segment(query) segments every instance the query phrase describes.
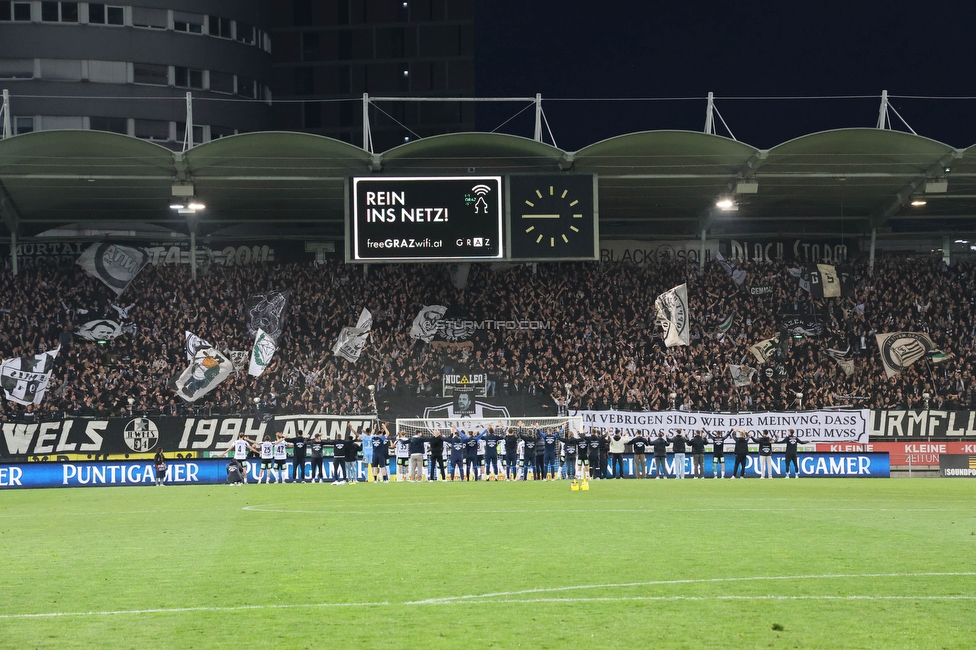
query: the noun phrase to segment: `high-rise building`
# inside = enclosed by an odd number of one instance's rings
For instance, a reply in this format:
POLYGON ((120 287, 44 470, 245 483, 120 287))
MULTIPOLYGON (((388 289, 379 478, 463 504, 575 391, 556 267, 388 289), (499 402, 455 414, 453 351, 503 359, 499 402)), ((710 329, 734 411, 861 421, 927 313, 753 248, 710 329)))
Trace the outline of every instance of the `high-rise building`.
POLYGON ((119 4, 85 2, 0 0, 0 88, 9 89, 13 133, 60 129, 90 129, 128 134, 178 148, 184 140, 187 117, 186 92, 192 93, 192 136, 196 144, 234 133, 271 129, 271 68, 270 3, 265 0, 119 0, 119 4))
MULTIPOLYGON (((277 128, 322 134, 358 145, 363 143, 363 93, 376 97, 448 98, 474 96, 474 0, 284 0, 275 3, 273 20, 275 120, 277 128)), ((475 129, 473 102, 409 102, 380 100, 372 103, 368 113, 373 150, 381 151, 419 137, 475 129)))

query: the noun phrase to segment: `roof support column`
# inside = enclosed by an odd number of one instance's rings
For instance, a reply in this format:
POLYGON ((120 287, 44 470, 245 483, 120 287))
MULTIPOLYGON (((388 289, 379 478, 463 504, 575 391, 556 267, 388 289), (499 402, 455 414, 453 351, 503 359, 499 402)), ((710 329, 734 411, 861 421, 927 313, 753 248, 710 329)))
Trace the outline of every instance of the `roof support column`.
POLYGON ((537 93, 535 99, 535 117, 534 140, 538 142, 542 142, 542 119, 543 115, 542 110, 542 103, 541 93, 537 93))
POLYGON ((701 229, 700 256, 699 259, 699 271, 704 272, 705 263, 706 241, 706 230, 703 226, 701 229))
POLYGON ((11 259, 13 276, 17 276, 19 272, 17 249, 17 236, 20 225, 20 216, 4 186, 0 182, 0 219, 8 229, 10 233, 11 259))
POLYGON ((943 261, 948 267, 951 262, 951 243, 952 241, 950 235, 944 235, 943 238, 942 247, 943 261))
POLYGON ((190 254, 191 276, 194 283, 197 279, 196 237, 199 223, 199 217, 195 214, 187 214, 187 220, 190 237, 190 254))
POLYGON ((11 235, 10 240, 11 250, 12 272, 14 277, 18 276, 19 271, 18 267, 17 240, 16 228, 11 230, 11 235))
POLYGON ((12 134, 11 127, 9 93, 7 89, 3 89, 2 94, 2 107, 0 107, 0 115, 2 115, 2 139, 10 138, 12 134))
POLYGON ((868 267, 869 275, 873 276, 875 261, 876 242, 877 228, 872 226, 871 233, 871 238, 868 267))

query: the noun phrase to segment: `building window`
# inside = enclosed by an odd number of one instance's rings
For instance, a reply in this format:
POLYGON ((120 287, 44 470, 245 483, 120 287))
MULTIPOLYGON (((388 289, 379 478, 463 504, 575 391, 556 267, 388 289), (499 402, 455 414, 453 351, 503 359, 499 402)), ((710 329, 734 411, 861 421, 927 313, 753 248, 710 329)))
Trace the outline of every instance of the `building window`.
POLYGON ((231 20, 210 15, 208 18, 208 30, 210 35, 228 39, 232 38, 231 24, 231 20))
MULTIPOLYGON (((204 127, 201 125, 195 125, 193 128, 193 144, 199 144, 204 142, 204 127)), ((185 122, 176 122, 176 140, 182 143, 185 139, 186 126, 185 122)))
POLYGON ((255 89, 255 82, 251 79, 239 76, 237 83, 237 95, 251 99, 256 98, 255 89))
POLYGON ((55 22, 78 23, 78 2, 41 2, 41 17, 43 22, 55 22))
POLYGON ((120 6, 109 6, 99 3, 89 3, 89 24, 97 24, 119 26, 124 26, 124 8, 120 6))
POLYGON ((0 4, 0 21, 7 22, 12 20, 12 7, 10 2, 6 1, 2 1, 0 4))
POLYGON ((132 26, 153 29, 167 29, 168 18, 168 14, 167 10, 163 9, 140 7, 132 7, 132 26))
MULTIPOLYGON (((13 2, 12 5, 13 11, 13 15, 12 17, 14 21, 23 22, 31 22, 31 2, 13 2)), ((8 2, 1 3, 10 6, 8 2)))
POLYGON ((82 62, 78 60, 52 59, 41 59, 40 64, 41 78, 50 80, 67 81, 80 81, 82 78, 82 62))
POLYGON ((134 119, 135 132, 135 136, 143 139, 167 141, 170 136, 170 123, 167 121, 140 119, 134 119))
POLYGON ((32 79, 34 74, 34 63, 32 59, 8 59, 6 60, 0 60, 0 79, 32 79))
POLYGON ((125 84, 127 81, 127 70, 128 66, 126 62, 90 60, 89 63, 88 80, 93 82, 104 83, 125 84))
POLYGON ((321 105, 316 102, 305 102, 303 106, 304 129, 317 129, 322 128, 322 116, 321 105))
POLYGON ((210 130, 210 137, 211 141, 225 137, 230 136, 235 134, 234 128, 211 125, 210 130))
POLYGON ((128 134, 127 118, 98 117, 89 117, 90 130, 110 132, 126 135, 128 134))
POLYGON ((214 92, 230 94, 234 94, 234 75, 226 73, 211 71, 209 76, 210 78, 210 84, 209 89, 214 92))
POLYGON ((168 70, 168 66, 164 65, 141 63, 133 63, 133 82, 139 84, 143 84, 165 86, 169 86, 168 70))
POLYGON ((18 135, 29 133, 34 131, 34 117, 15 117, 15 133, 18 135))
POLYGON ((174 30, 188 33, 203 34, 205 20, 205 16, 201 14, 187 13, 186 12, 174 11, 174 30))
POLYGON ((313 69, 309 67, 295 67, 295 77, 294 82, 296 95, 310 95, 314 94, 313 77, 313 69))
POLYGON ((175 85, 178 87, 196 89, 204 89, 203 78, 203 71, 191 69, 183 67, 175 67, 175 85))
POLYGON ((254 26, 238 21, 236 25, 236 39, 240 42, 250 45, 254 45, 255 41, 254 26))

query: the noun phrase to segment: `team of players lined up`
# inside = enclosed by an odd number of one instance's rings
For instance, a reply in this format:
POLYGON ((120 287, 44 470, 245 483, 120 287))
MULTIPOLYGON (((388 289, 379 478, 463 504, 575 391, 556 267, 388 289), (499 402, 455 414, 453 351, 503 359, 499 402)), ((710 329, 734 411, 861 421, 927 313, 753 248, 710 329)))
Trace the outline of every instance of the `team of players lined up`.
POLYGON ((696 479, 705 478, 705 453, 710 445, 713 464, 712 478, 726 478, 725 443, 730 440, 734 462, 730 478, 744 478, 750 443, 758 444, 760 478, 773 478, 772 445, 785 444, 786 478, 798 478, 798 445, 807 443, 790 430, 782 439, 776 439, 767 431, 753 435, 738 429, 727 433, 685 432, 679 429, 671 436, 659 431, 655 436, 630 435, 619 429, 605 431, 594 428, 580 434, 563 428, 527 426, 521 423, 516 427, 490 426, 467 432, 454 426, 449 437, 437 430, 392 436, 385 423, 369 432, 357 434, 348 426, 346 435, 324 440, 319 433, 309 439, 300 434, 287 439, 279 432, 274 440, 268 434, 260 444, 240 434, 228 450, 235 457, 228 469, 231 482, 247 482, 247 459, 254 454, 261 459, 257 482, 287 482, 288 449, 294 454, 291 482, 325 482, 325 448, 332 447, 333 485, 357 482, 357 464, 360 452, 373 482, 388 482, 391 449, 396 460, 394 479, 405 482, 445 480, 513 480, 602 479, 623 478, 625 446, 633 446, 634 478, 685 478, 686 454, 692 457, 691 477, 696 479), (673 454, 672 472, 667 471, 668 446, 673 454), (306 476, 306 461, 310 461, 310 476, 306 476))

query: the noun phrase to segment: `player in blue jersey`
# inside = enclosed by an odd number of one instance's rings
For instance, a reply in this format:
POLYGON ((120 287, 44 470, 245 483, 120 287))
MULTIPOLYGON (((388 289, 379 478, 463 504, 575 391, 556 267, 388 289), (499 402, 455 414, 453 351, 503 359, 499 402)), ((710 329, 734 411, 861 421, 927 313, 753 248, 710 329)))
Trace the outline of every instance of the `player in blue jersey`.
POLYGON ((465 445, 465 478, 468 480, 479 480, 480 467, 478 457, 478 452, 479 442, 486 433, 474 433, 466 434, 462 431, 460 435, 465 445))
POLYGON ((497 481, 500 473, 499 468, 498 448, 503 439, 500 434, 501 428, 501 425, 496 429, 489 426, 483 437, 482 441, 485 447, 485 475, 487 481, 493 479, 497 481))

